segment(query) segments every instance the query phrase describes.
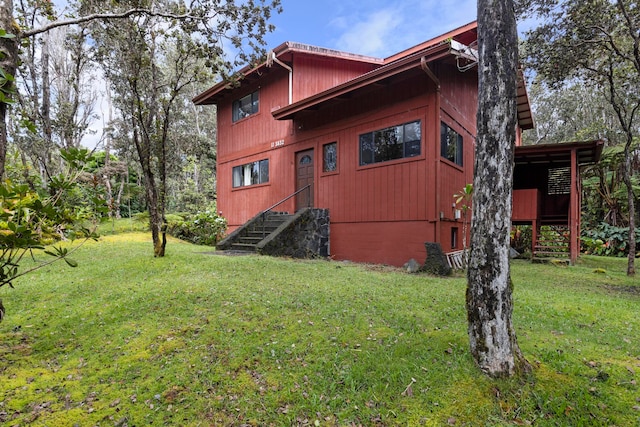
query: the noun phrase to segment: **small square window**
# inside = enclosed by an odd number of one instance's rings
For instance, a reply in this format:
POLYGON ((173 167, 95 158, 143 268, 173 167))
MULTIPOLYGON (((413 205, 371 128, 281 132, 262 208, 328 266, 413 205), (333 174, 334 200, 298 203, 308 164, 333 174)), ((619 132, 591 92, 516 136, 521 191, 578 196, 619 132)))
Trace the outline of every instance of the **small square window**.
POLYGON ((332 172, 337 171, 337 164, 338 160, 337 158, 338 154, 337 149, 337 142, 334 142, 323 145, 323 172, 332 172))

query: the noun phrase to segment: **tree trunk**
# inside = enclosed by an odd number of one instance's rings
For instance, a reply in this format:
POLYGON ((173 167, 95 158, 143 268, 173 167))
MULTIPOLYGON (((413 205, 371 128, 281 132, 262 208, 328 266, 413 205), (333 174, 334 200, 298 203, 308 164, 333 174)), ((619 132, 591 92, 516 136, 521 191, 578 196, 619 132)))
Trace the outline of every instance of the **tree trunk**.
MULTIPOLYGON (((162 123, 153 123, 158 131, 161 128, 159 141, 157 141, 156 150, 157 168, 159 177, 158 200, 157 208, 158 212, 158 224, 162 238, 160 242, 155 245, 155 256, 160 257, 164 257, 167 240, 166 237, 166 230, 167 226, 165 213, 166 205, 167 177, 166 166, 166 149, 169 121, 169 117, 172 100, 166 101, 165 109, 157 108, 157 111, 163 111, 162 123)), ((156 88, 160 88, 159 71, 154 62, 151 67, 153 84, 156 88)), ((156 51, 155 38, 152 43, 152 50, 156 51)), ((160 117, 156 114, 156 120, 159 121, 160 117)), ((156 92, 154 98, 160 96, 156 92)))
POLYGON ((635 200, 631 178, 632 173, 631 156, 630 150, 632 139, 630 139, 625 146, 624 154, 625 156, 625 172, 623 178, 623 180, 627 188, 628 209, 629 215, 629 231, 628 244, 629 248, 627 270, 627 276, 635 276, 635 261, 636 249, 635 226, 635 200))
POLYGON ((120 175, 121 180, 120 182, 119 189, 117 193, 117 196, 114 201, 114 210, 115 218, 117 219, 121 219, 121 214, 120 210, 121 206, 121 202, 124 189, 128 174, 126 173, 120 175))
POLYGON ((4 179, 5 166, 8 140, 7 125, 8 104, 0 102, 0 180, 4 179))
MULTIPOLYGON (((16 39, 0 38, 0 68, 10 75, 15 76, 18 60, 18 48, 16 39)), ((7 147, 8 141, 8 125, 7 127, 8 104, 0 101, 0 180, 4 178, 7 147)), ((13 17, 13 0, 0 0, 0 29, 4 30, 8 33, 15 33, 19 30, 14 26, 13 17)), ((1 88, 3 92, 10 91, 14 88, 13 83, 7 83, 1 88)))
POLYGON ((511 222, 513 159, 516 131, 517 32, 513 4, 511 0, 478 0, 479 83, 477 127, 471 244, 466 302, 471 353, 482 371, 492 377, 504 377, 528 371, 530 367, 519 349, 512 323, 512 287, 509 262, 509 241, 511 222))
POLYGON ((42 100, 41 111, 43 127, 43 134, 46 147, 52 147, 53 143, 53 136, 51 116, 51 85, 49 59, 50 59, 49 46, 49 33, 44 34, 41 52, 42 82, 42 100))
MULTIPOLYGON (((112 137, 112 131, 109 131, 105 138, 105 145, 104 152, 105 150, 104 170, 103 177, 106 190, 106 195, 108 202, 108 215, 110 219, 114 219, 114 198, 111 184, 110 163, 110 156, 112 137)), ((113 120, 113 107, 110 88, 109 85, 105 85, 105 96, 107 103, 108 121, 107 119, 108 126, 112 126, 113 120)))
POLYGON ((158 192, 156 188, 155 177, 152 171, 150 149, 151 151, 151 141, 145 136, 140 136, 138 130, 136 123, 132 116, 133 137, 142 169, 149 215, 149 220, 155 257, 161 257, 165 256, 166 238, 164 231, 164 215, 159 211, 158 207, 159 203, 158 192))

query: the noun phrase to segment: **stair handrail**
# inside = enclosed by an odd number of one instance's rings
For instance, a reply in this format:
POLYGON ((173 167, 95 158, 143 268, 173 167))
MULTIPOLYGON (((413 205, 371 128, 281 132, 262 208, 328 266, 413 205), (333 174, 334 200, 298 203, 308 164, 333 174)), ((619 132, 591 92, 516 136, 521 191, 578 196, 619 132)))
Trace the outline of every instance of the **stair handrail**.
POLYGON ((293 197, 305 190, 310 190, 312 184, 307 184, 307 185, 299 189, 293 193, 278 202, 267 209, 261 212, 262 223, 263 233, 263 239, 266 235, 265 226, 265 222, 266 214, 272 210, 276 207, 292 198, 293 197))

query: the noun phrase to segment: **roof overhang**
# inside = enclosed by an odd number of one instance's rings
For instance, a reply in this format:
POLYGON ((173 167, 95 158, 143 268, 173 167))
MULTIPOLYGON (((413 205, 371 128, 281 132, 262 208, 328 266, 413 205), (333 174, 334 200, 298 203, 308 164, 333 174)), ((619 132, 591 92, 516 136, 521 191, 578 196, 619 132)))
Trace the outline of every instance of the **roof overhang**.
POLYGON ((534 129, 534 123, 533 116, 531 111, 530 102, 526 88, 526 82, 522 68, 519 68, 517 72, 517 93, 516 97, 517 113, 519 127, 523 130, 534 129))
POLYGON ((415 53, 362 75, 356 78, 284 107, 276 110, 272 112, 273 117, 278 120, 285 120, 292 119, 299 113, 306 111, 314 111, 319 109, 324 105, 337 99, 352 97, 355 92, 362 89, 379 83, 386 79, 400 74, 413 69, 421 67, 423 58, 428 62, 434 61, 449 55, 451 46, 449 42, 445 42, 426 50, 415 53))
MULTIPOLYGON (((305 111, 315 111, 331 103, 354 96, 357 92, 381 83, 385 80, 433 62, 447 58, 455 58, 458 62, 463 61, 465 68, 473 67, 477 59, 477 50, 472 46, 477 39, 477 22, 472 22, 442 35, 384 59, 365 56, 297 43, 287 42, 273 49, 273 53, 282 61, 291 61, 294 54, 298 53, 342 59, 372 64, 379 67, 349 81, 276 110, 271 113, 276 120, 288 120, 305 111)), ((238 72, 239 79, 220 82, 193 98, 195 105, 207 105, 219 103, 227 93, 240 85, 253 82, 271 70, 266 61, 256 66, 247 66, 238 72)), ((517 104, 518 124, 522 130, 531 129, 534 125, 522 70, 518 70, 517 83, 517 104)))
MULTIPOLYGON (((294 119, 297 114, 306 111, 315 111, 330 103, 332 103, 337 99, 353 97, 356 92, 365 88, 379 83, 389 78, 422 66, 422 64, 434 62, 445 58, 454 57, 472 64, 477 60, 477 50, 454 40, 450 39, 441 42, 437 45, 409 55, 342 84, 331 88, 317 94, 276 110, 272 112, 273 117, 278 120, 294 119)), ((523 74, 519 68, 517 79, 517 103, 518 125, 524 130, 533 128, 533 120, 523 74)))
MULTIPOLYGON (((278 59, 285 62, 292 61, 293 55, 297 53, 344 60, 377 65, 383 65, 384 59, 361 55, 294 42, 285 42, 268 53, 273 52, 278 59)), ((253 81, 259 78, 271 68, 270 61, 266 60, 257 65, 247 66, 238 71, 232 79, 222 81, 196 96, 191 100, 197 105, 208 105, 217 104, 227 91, 231 90, 244 83, 253 81)))
POLYGON ((514 154, 515 165, 541 165, 543 164, 560 166, 570 164, 572 151, 576 151, 576 159, 579 166, 597 163, 600 159, 604 145, 604 141, 600 140, 593 140, 595 141, 559 143, 519 146, 515 148, 515 156, 514 154))

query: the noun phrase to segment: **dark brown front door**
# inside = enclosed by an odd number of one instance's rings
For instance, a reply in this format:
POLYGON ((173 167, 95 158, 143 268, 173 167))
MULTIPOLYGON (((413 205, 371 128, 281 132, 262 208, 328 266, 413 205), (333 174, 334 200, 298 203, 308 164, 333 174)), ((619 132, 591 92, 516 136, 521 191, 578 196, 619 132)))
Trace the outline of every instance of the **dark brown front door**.
POLYGON ((313 207, 313 197, 314 191, 313 187, 314 181, 314 150, 312 149, 296 153, 296 191, 300 190, 308 186, 310 186, 296 195, 296 211, 306 207, 313 207))

